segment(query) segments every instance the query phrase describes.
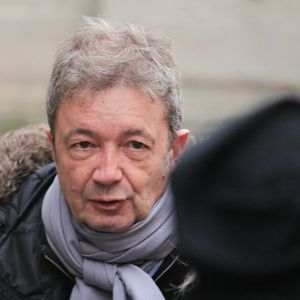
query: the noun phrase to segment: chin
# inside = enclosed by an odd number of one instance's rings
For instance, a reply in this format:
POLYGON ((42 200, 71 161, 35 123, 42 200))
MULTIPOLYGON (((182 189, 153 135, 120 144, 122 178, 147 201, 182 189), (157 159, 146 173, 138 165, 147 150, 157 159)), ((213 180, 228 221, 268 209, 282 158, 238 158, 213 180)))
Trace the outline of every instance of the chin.
POLYGON ((101 224, 95 222, 95 223, 88 222, 86 225, 91 229, 97 231, 111 233, 121 233, 126 231, 134 224, 130 222, 127 222, 122 224, 114 222, 101 223, 101 224))

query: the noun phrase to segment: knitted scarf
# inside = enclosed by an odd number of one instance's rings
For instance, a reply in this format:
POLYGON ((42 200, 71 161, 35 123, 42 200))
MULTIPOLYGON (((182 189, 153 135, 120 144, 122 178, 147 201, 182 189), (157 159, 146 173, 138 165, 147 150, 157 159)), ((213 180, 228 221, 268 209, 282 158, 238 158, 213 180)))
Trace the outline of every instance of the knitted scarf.
POLYGON ((146 219, 135 224, 124 233, 106 233, 92 230, 74 220, 66 203, 61 190, 57 176, 43 199, 42 218, 45 228, 47 240, 52 249, 70 273, 75 276, 76 282, 71 295, 71 300, 87 299, 91 300, 102 299, 124 300, 128 299, 137 300, 159 300, 164 298, 161 292, 151 277, 159 267, 162 261, 175 248, 175 215, 172 196, 169 187, 157 202, 146 219))

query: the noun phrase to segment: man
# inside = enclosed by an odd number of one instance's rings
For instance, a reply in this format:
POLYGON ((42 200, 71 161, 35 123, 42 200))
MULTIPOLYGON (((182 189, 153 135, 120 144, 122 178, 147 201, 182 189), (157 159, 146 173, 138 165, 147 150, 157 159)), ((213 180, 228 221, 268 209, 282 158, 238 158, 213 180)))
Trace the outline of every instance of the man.
POLYGON ((77 33, 68 40, 58 52, 50 81, 47 99, 47 111, 50 128, 47 132, 48 139, 53 146, 52 155, 55 166, 50 164, 29 176, 16 194, 7 201, 8 205, 5 215, 5 230, 0 241, 1 299, 124 299, 174 299, 176 287, 182 284, 189 268, 181 262, 176 245, 176 231, 172 196, 168 187, 168 177, 183 151, 188 139, 188 130, 180 129, 181 119, 181 96, 178 84, 178 73, 168 44, 162 39, 129 24, 112 24, 96 18, 85 18, 84 24, 77 33))

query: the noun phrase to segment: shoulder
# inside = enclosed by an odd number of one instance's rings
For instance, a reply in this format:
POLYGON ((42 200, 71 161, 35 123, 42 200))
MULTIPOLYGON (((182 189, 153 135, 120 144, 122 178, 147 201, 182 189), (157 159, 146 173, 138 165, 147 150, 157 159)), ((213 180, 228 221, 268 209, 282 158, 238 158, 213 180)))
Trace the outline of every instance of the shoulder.
POLYGON ((56 168, 54 163, 51 163, 47 165, 42 167, 37 170, 34 171, 24 179, 17 192, 17 193, 13 194, 12 197, 12 202, 16 195, 19 198, 27 198, 26 202, 30 202, 29 199, 32 198, 36 197, 40 194, 44 194, 52 182, 56 174, 56 168))
POLYGON ((44 195, 51 184, 56 174, 56 170, 55 165, 52 163, 40 169, 33 172, 25 178, 20 186, 16 192, 1 200, 0 207, 0 224, 3 224, 4 228, 2 229, 6 232, 15 226, 15 224, 25 219, 30 216, 35 215, 39 216, 40 212, 40 209, 44 195))
POLYGON ((4 226, 0 236, 0 289, 5 297, 16 297, 15 294, 19 294, 18 299, 29 298, 33 295, 35 299, 69 299, 69 295, 74 284, 49 261, 46 250, 47 249, 44 229, 41 216, 41 208, 44 195, 56 174, 56 169, 53 163, 34 171, 26 177, 17 192, 10 196, 4 211, 5 213, 4 218, 0 217, 0 221, 4 226))

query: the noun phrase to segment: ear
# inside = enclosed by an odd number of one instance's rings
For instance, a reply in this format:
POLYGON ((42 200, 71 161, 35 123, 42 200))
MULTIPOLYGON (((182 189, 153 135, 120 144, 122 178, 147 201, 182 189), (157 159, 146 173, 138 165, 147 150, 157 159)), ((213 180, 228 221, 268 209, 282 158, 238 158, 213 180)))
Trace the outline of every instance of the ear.
POLYGON ((187 144, 189 137, 189 130, 185 129, 181 129, 177 131, 176 134, 175 138, 172 144, 171 151, 171 168, 172 170, 175 166, 177 161, 181 156, 183 154, 187 144))
POLYGON ((48 128, 47 127, 44 131, 46 135, 48 141, 52 146, 52 151, 51 153, 52 159, 55 163, 56 162, 55 147, 54 141, 54 137, 50 129, 48 128))

